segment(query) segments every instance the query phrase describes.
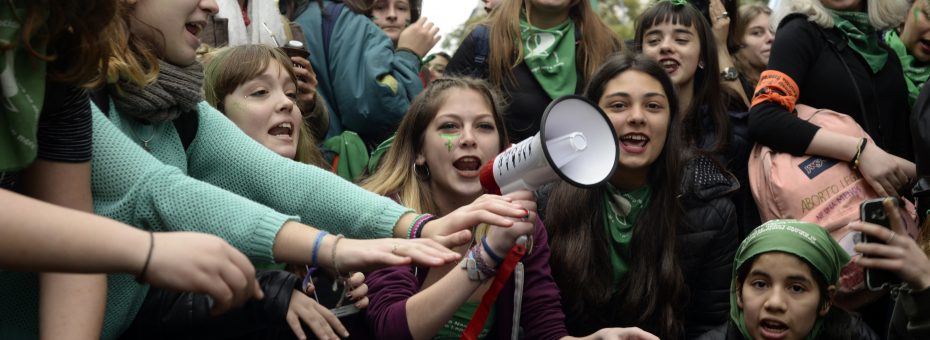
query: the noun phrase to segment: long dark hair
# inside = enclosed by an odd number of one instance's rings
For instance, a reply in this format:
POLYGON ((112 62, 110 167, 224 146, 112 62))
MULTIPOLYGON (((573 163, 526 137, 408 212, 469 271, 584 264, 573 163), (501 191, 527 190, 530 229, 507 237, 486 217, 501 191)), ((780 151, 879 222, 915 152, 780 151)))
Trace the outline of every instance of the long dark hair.
MULTIPOLYGON (((589 189, 577 188, 565 183, 559 183, 551 191, 546 209, 545 224, 548 228, 552 253, 550 263, 554 277, 561 291, 563 306, 571 334, 588 334, 601 328, 612 326, 638 326, 664 339, 681 337, 680 313, 683 303, 684 281, 678 262, 676 248, 676 228, 680 219, 681 209, 677 200, 677 191, 679 180, 681 141, 671 137, 666 139, 663 149, 649 171, 647 181, 653 192, 652 199, 633 229, 628 272, 617 289, 613 285, 612 273, 604 216, 604 187, 589 189)), ((585 92, 587 99, 598 102, 610 80, 627 71, 644 72, 661 83, 669 101, 669 136, 675 136, 678 102, 673 85, 665 71, 654 61, 645 56, 614 55, 595 72, 585 92)))
POLYGON ((708 152, 717 153, 725 149, 730 139, 730 122, 723 99, 724 91, 721 86, 720 73, 717 51, 710 25, 698 9, 689 4, 676 4, 670 1, 660 1, 647 9, 641 14, 636 24, 634 40, 634 45, 637 52, 642 52, 643 40, 646 31, 656 25, 667 22, 688 27, 694 27, 698 35, 701 46, 700 59, 705 67, 696 70, 693 80, 693 95, 689 107, 682 108, 680 120, 681 124, 681 138, 691 145, 698 147, 708 152), (706 106, 714 127, 714 137, 712 141, 708 142, 702 140, 703 123, 702 106, 706 106))
MULTIPOLYGON (((499 7, 492 11, 486 23, 489 25, 489 46, 492 46, 487 60, 488 68, 488 79, 491 84, 502 91, 507 83, 516 85, 516 78, 513 70, 522 62, 525 55, 521 42, 521 32, 518 19, 522 13, 527 15, 532 5, 529 0, 509 0, 501 3, 499 7)), ((574 22, 576 30, 580 31, 580 44, 576 44, 576 58, 574 67, 581 70, 582 79, 587 79, 602 62, 610 55, 621 51, 623 46, 621 40, 600 18, 593 9, 589 0, 572 0, 569 10, 569 18, 574 22)))

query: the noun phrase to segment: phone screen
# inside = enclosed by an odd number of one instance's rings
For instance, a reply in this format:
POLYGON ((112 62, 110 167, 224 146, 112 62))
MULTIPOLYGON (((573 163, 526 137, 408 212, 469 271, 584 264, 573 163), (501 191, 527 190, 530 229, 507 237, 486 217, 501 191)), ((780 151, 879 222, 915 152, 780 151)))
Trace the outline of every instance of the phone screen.
MULTIPOLYGON (((863 201, 860 206, 860 217, 862 221, 879 225, 884 227, 890 229, 890 221, 885 211, 883 204, 885 197, 863 201)), ((890 284, 895 285, 902 281, 894 274, 885 270, 865 268, 865 276, 866 286, 871 290, 876 291, 881 289, 890 284)), ((886 243, 884 240, 874 238, 863 232, 863 238, 864 242, 886 243)))

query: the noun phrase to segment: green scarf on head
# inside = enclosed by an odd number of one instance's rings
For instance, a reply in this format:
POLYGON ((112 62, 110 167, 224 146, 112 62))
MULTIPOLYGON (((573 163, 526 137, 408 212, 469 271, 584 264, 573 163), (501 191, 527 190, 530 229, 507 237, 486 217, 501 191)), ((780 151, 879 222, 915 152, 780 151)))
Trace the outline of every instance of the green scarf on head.
POLYGON ((895 53, 901 62, 909 94, 908 100, 909 107, 913 107, 917 97, 923 85, 930 76, 930 64, 921 62, 908 53, 906 47, 895 30, 889 30, 884 35, 885 41, 895 53))
POLYGON ((611 251, 609 253, 613 270, 613 276, 614 288, 618 287, 620 282, 625 274, 629 269, 625 259, 630 258, 630 242, 632 237, 634 225, 651 199, 651 188, 647 186, 628 192, 623 192, 608 183, 604 201, 604 222, 609 239, 611 251))
POLYGON ((877 31, 871 24, 867 13, 858 11, 831 11, 834 22, 836 28, 843 32, 849 42, 848 46, 865 59, 874 74, 881 70, 887 61, 888 55, 887 51, 879 45, 880 36, 877 31))
POLYGON ((570 95, 575 93, 577 78, 575 67, 575 30, 574 23, 570 18, 555 27, 548 29, 537 28, 528 23, 525 16, 521 15, 520 20, 521 37, 524 51, 524 61, 537 81, 550 97, 554 99, 566 95, 570 95))
MULTIPOLYGON (((21 169, 32 163, 37 153, 37 133, 39 117, 44 100, 47 63, 35 57, 25 47, 21 40, 21 19, 26 17, 25 1, 15 1, 14 9, 7 8, 8 4, 0 5, 6 7, 0 13, 0 45, 12 45, 10 49, 0 50, 0 89, 2 89, 2 107, 0 107, 0 171, 8 171, 21 169)), ((45 44, 34 43, 31 47, 42 56, 46 54, 45 44)), ((46 33, 44 27, 32 36, 41 36, 46 33)))
MULTIPOLYGON (((770 252, 783 252, 797 256, 809 264, 812 268, 826 279, 827 284, 836 284, 839 278, 841 269, 850 261, 850 257, 842 247, 819 225, 796 220, 771 220, 758 227, 750 233, 742 243, 736 252, 733 269, 733 279, 730 290, 730 317, 743 335, 745 339, 750 339, 743 317, 743 312, 737 304, 737 289, 736 274, 747 261, 758 255, 770 252)), ((811 331, 804 339, 817 339, 822 325, 822 318, 818 317, 811 331)))

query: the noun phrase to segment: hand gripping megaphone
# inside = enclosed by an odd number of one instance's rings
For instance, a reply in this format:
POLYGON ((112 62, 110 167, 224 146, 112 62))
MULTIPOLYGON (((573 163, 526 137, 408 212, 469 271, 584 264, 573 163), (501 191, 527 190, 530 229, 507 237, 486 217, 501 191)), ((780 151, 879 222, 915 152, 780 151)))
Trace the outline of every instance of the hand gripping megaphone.
POLYGON ((500 195, 523 189, 534 190, 559 178, 577 187, 591 187, 602 183, 612 175, 617 163, 619 154, 616 134, 606 114, 595 105, 583 97, 571 95, 558 98, 547 107, 542 117, 540 132, 510 147, 483 166, 480 172, 480 181, 486 192, 500 195))

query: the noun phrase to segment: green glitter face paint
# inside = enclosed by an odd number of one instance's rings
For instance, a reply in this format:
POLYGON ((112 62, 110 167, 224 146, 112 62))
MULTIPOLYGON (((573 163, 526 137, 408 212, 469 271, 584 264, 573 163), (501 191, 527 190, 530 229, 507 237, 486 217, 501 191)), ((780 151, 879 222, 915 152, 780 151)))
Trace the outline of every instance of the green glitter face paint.
POLYGON ((450 153, 453 151, 454 147, 454 141, 460 137, 460 134, 448 134, 440 133, 440 137, 444 139, 446 139, 446 145, 450 153))

